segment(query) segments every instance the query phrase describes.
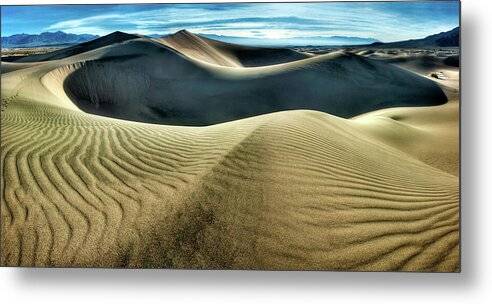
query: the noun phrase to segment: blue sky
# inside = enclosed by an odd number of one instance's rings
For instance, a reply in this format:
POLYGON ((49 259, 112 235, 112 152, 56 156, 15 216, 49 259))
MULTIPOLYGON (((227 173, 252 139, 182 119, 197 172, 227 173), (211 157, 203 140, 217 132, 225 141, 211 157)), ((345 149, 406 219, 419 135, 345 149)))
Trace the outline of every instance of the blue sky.
POLYGON ((196 33, 230 36, 277 39, 302 37, 339 35, 374 38, 385 42, 417 38, 452 29, 459 25, 459 3, 455 1, 417 1, 413 2, 344 2, 324 3, 286 3, 236 4, 232 3, 212 4, 152 4, 130 5, 49 5, 27 6, 1 6, 1 35, 6 36, 22 33, 35 34, 47 31, 61 31, 79 34, 83 33, 104 35, 117 30, 130 33, 149 34, 165 34, 172 33, 184 28, 196 33))

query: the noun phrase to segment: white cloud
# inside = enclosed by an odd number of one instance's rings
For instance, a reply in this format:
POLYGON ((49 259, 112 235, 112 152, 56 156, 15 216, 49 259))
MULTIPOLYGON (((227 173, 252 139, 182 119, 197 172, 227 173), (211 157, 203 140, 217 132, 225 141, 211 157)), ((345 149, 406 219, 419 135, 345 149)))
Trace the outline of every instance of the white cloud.
POLYGON ((51 25, 46 28, 46 30, 58 30, 75 29, 79 27, 82 27, 103 21, 114 20, 122 17, 121 15, 113 14, 108 14, 106 15, 98 15, 79 19, 75 19, 58 22, 51 25))
POLYGON ((75 33, 88 33, 102 35, 117 30, 143 34, 164 34, 184 28, 197 32, 224 35, 233 35, 243 37, 260 37, 277 38, 300 37, 310 35, 342 35, 370 37, 386 41, 407 39, 434 33, 438 29, 449 30, 449 25, 424 18, 418 22, 409 17, 403 17, 394 12, 374 8, 367 5, 354 5, 347 9, 347 4, 339 3, 319 3, 275 4, 271 3, 246 6, 229 5, 226 11, 211 11, 202 6, 191 7, 175 6, 167 6, 141 11, 121 11, 117 8, 105 14, 57 22, 46 27, 47 31, 59 30, 75 33), (241 21, 242 18, 259 18, 264 20, 241 21), (292 22, 286 21, 278 21, 278 18, 293 18, 292 22), (308 19, 312 22, 302 23, 304 19, 308 19), (237 22, 230 21, 238 18, 237 22))

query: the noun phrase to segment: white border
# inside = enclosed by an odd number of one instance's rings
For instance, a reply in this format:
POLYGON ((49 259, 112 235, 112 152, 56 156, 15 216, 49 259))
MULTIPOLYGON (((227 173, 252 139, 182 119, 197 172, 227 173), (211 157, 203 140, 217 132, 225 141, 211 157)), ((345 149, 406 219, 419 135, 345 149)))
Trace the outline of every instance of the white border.
MULTIPOLYGON (((168 303, 316 303, 413 303, 492 303, 492 235, 492 199, 491 195, 492 171, 492 95, 490 91, 492 52, 490 12, 492 0, 462 0, 462 7, 462 182, 462 274, 374 273, 294 272, 191 271, 150 270, 36 269, 0 268, 0 298, 2 303, 124 303, 147 303, 151 302, 168 303)), ((53 1, 42 1, 3 0, 1 4, 31 4, 62 3, 53 1)), ((115 0, 111 1, 62 1, 69 4, 86 3, 132 3, 140 1, 115 0)), ((195 1, 148 1, 139 2, 191 2, 195 1)), ((212 0, 200 2, 225 2, 212 0)))

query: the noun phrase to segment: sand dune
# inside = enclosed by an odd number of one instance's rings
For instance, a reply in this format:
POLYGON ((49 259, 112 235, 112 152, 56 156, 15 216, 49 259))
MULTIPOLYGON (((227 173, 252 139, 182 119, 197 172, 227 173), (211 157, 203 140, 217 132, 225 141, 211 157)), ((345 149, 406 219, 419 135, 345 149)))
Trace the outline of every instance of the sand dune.
POLYGON ((166 46, 146 38, 136 38, 2 74, 2 134, 1 265, 271 269, 454 271, 459 269, 459 191, 457 173, 457 89, 420 74, 346 52, 323 55, 266 67, 244 68, 242 62, 224 52, 205 54, 201 58, 170 43, 166 46), (226 101, 233 104, 231 111, 241 109, 240 117, 271 113, 204 127, 191 127, 147 124, 93 115, 85 112, 99 111, 115 117, 131 115, 117 108, 138 113, 135 117, 144 120, 191 122, 202 112, 201 122, 227 121, 229 117, 216 117, 214 106, 229 114, 226 101), (313 108, 319 105, 327 106, 321 111, 295 110, 299 104, 313 108), (254 112, 241 107, 248 99, 250 109, 265 103, 267 108, 254 112), (338 117, 342 108, 348 108, 353 119, 338 117), (263 97, 260 89, 273 88, 275 94, 263 97), (295 99, 280 91, 301 91, 295 99), (193 101, 178 109, 177 101, 193 101), (281 108, 280 99, 289 104, 289 110, 281 108), (286 84, 275 91, 276 80, 286 84), (430 107, 388 108, 401 105, 430 107), (158 114, 151 112, 149 106, 156 106, 158 114))
POLYGON ((241 65, 245 67, 252 67, 263 66, 284 63, 309 58, 312 56, 294 50, 283 48, 274 48, 245 46, 213 40, 205 37, 199 37, 222 53, 227 54, 233 58, 236 58, 241 65))
POLYGON ((250 67, 270 65, 284 63, 309 58, 306 54, 300 53, 290 49, 282 48, 251 47, 227 43, 210 39, 183 30, 171 35, 155 40, 183 53, 187 56, 210 63, 233 67, 243 66, 250 67))
POLYGON ((139 38, 104 47, 52 63, 58 67, 51 72, 51 76, 56 75, 57 86, 80 108, 90 113, 135 121, 181 125, 193 125, 200 126, 240 119, 282 110, 303 109, 317 110, 347 118, 378 109, 399 106, 436 105, 445 103, 447 99, 441 88, 433 81, 391 65, 342 51, 277 65, 245 68, 227 67, 221 64, 212 64, 212 59, 197 60, 197 56, 186 57, 187 51, 176 50, 145 38, 139 38))
POLYGON ((415 55, 403 54, 399 53, 388 57, 384 60, 437 82, 447 96, 450 102, 438 107, 400 108, 381 110, 365 114, 355 118, 356 122, 364 126, 364 131, 380 140, 409 154, 413 157, 458 177, 459 171, 459 71, 455 57, 450 64, 448 59, 456 56, 438 56, 430 54, 424 55, 419 54, 415 55), (436 72, 442 72, 446 79, 442 80, 429 76, 436 72))
POLYGON ((177 50, 189 57, 204 61, 209 63, 232 67, 240 67, 241 65, 238 59, 233 56, 229 53, 221 52, 201 37, 194 35, 187 31, 183 30, 163 38, 155 39, 154 40, 175 50, 177 50))
POLYGON ((30 67, 37 65, 39 63, 21 63, 5 62, 1 62, 0 71, 2 74, 30 67))
POLYGON ((436 56, 430 55, 420 55, 414 56, 404 55, 402 56, 394 56, 386 58, 386 62, 396 64, 399 66, 421 73, 428 73, 436 69, 445 69, 454 68, 460 65, 458 59, 456 59, 456 56, 451 56, 440 58, 436 56))
POLYGON ((83 43, 79 44, 66 48, 58 50, 44 54, 39 54, 25 57, 15 61, 18 62, 34 62, 54 60, 66 58, 72 56, 93 50, 99 48, 110 45, 123 42, 131 39, 140 38, 140 36, 121 32, 114 32, 114 33, 83 43))

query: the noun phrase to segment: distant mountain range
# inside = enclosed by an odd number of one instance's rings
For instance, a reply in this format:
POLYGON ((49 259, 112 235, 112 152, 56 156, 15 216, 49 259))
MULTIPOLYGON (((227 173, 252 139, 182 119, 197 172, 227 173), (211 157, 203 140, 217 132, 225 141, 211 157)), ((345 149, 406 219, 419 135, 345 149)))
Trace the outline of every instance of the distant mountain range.
MULTIPOLYGON (((459 47, 459 36, 460 28, 458 27, 449 31, 429 36, 422 39, 415 39, 403 41, 384 43, 372 38, 341 36, 317 36, 273 39, 240 37, 209 34, 200 34, 200 36, 229 43, 257 46, 328 46, 352 46, 361 45, 388 48, 410 48, 433 47, 459 47)), ((1 48, 24 47, 50 46, 57 45, 71 45, 86 42, 98 38, 98 35, 84 34, 79 35, 59 31, 55 32, 44 32, 40 34, 18 34, 1 38, 1 48)), ((163 36, 158 34, 147 35, 154 38, 163 36)))
POLYGON ((84 42, 95 39, 99 37, 98 35, 84 34, 77 35, 77 34, 66 33, 61 31, 55 32, 44 32, 40 34, 17 34, 10 36, 5 37, 1 37, 1 44, 2 48, 23 47, 36 47, 41 46, 60 45, 75 44, 84 42))
POLYGON ((198 34, 201 36, 220 41, 230 43, 257 46, 305 46, 309 45, 318 46, 327 46, 350 45, 361 45, 374 43, 379 41, 377 39, 371 38, 340 36, 312 36, 304 37, 282 38, 276 39, 254 38, 250 38, 209 34, 198 34))
POLYGON ((447 32, 442 32, 438 34, 431 35, 421 39, 415 39, 395 42, 387 43, 378 42, 370 44, 370 46, 382 47, 387 48, 408 48, 443 47, 459 47, 460 37, 460 29, 461 28, 457 27, 447 32))
MULTIPOLYGON (((303 46, 307 45, 326 46, 349 45, 359 45, 370 44, 379 41, 372 38, 368 38, 341 36, 330 36, 324 37, 320 36, 308 37, 302 37, 278 39, 250 38, 209 34, 200 34, 201 36, 220 41, 230 43, 257 46, 303 46)), ((17 34, 1 38, 1 42, 2 48, 23 47, 29 47, 61 45, 71 45, 80 43, 95 39, 99 37, 98 35, 84 34, 78 35, 59 31, 57 32, 46 32, 39 34, 17 34)), ((157 34, 146 35, 152 38, 160 37, 163 35, 157 34)))

